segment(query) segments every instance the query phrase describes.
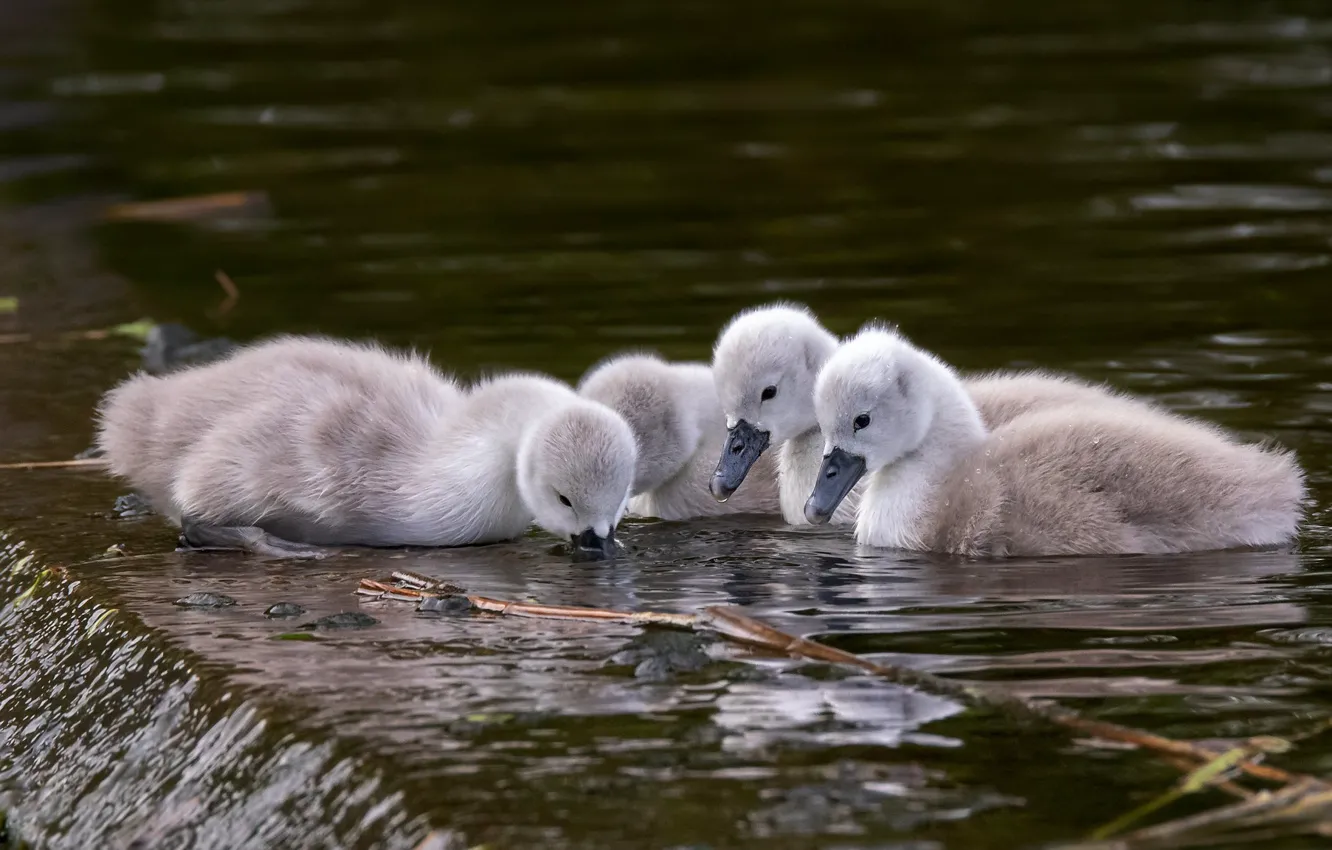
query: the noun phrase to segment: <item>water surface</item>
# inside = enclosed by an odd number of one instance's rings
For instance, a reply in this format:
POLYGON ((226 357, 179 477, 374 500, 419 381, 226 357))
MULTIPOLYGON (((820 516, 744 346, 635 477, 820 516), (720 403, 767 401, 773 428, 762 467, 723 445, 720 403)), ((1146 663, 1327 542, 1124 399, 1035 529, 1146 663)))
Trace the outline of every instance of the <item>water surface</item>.
MULTIPOLYGON (((148 315, 247 340, 280 331, 318 331, 420 346, 461 375, 519 366, 574 379, 595 359, 628 346, 705 360, 720 325, 739 308, 784 297, 810 304, 837 333, 883 317, 964 370, 1038 365, 1101 380, 1300 453, 1316 495, 1305 533, 1291 552, 972 563, 860 550, 841 531, 749 522, 635 523, 622 533, 632 553, 614 565, 576 565, 539 533, 511 545, 404 555, 366 552, 313 566, 177 554, 165 523, 110 515, 121 486, 87 471, 0 472, 7 566, 34 555, 4 586, 14 599, 41 565, 71 565, 31 600, 0 615, 0 786, 22 835, 52 848, 139 836, 167 846, 412 847, 433 826, 459 847, 1014 847, 1076 837, 1166 788, 1179 774, 1145 755, 1101 752, 885 682, 724 645, 682 645, 685 670, 648 676, 633 628, 416 614, 408 604, 357 600, 356 581, 405 566, 492 596, 642 610, 737 605, 781 628, 887 661, 1011 688, 1161 734, 1197 738, 1300 733, 1329 711, 1328 503, 1332 450, 1332 312, 1326 293, 1332 247, 1332 16, 1314 2, 931 3, 787 2, 763 11, 695 4, 538 4, 88 0, 6 6, 0 79, 0 292, 21 298, 0 333, 33 332, 32 342, 0 344, 0 461, 65 459, 88 445, 95 399, 138 363, 132 342, 59 337, 148 315), (253 202, 180 222, 107 220, 107 205, 220 192, 253 192, 253 202), (377 626, 295 642, 269 638, 346 609, 371 614, 377 626), (193 611, 172 603, 199 590, 230 595, 234 607, 193 611), (297 621, 270 621, 263 610, 285 599, 308 609, 297 621), (240 285, 241 300, 220 313, 219 267, 240 285), (135 559, 90 561, 117 542, 135 559)), ((1327 774, 1330 760, 1312 743, 1281 763, 1327 774)))

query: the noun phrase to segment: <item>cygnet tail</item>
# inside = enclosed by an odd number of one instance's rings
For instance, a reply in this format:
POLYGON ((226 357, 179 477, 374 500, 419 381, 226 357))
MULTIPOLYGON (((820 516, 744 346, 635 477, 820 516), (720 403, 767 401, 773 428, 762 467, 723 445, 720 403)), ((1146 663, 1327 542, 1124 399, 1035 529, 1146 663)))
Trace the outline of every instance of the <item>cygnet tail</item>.
POLYGON ((1294 452, 1270 444, 1246 447, 1252 454, 1250 475, 1243 503, 1236 506, 1234 534, 1238 546, 1268 547, 1289 543, 1296 535, 1308 504, 1307 482, 1294 452))

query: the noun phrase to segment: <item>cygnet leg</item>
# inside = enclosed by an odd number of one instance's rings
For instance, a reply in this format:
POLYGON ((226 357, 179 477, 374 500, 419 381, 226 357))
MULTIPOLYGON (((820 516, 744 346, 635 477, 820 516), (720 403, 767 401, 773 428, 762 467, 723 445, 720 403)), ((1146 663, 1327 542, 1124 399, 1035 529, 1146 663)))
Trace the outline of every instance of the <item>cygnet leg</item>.
POLYGON ((291 541, 272 535, 260 528, 252 526, 223 526, 206 523, 187 517, 181 517, 180 546, 185 549, 209 551, 243 551, 264 557, 279 558, 314 559, 325 557, 329 552, 318 547, 291 541))

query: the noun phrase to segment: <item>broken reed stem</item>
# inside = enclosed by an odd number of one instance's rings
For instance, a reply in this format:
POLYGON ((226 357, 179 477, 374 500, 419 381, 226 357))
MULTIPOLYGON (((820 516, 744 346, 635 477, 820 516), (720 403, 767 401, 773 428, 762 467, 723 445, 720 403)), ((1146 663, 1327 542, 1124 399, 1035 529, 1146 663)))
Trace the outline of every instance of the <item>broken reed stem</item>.
POLYGON ((224 270, 218 269, 213 277, 225 293, 225 297, 217 309, 217 315, 223 315, 227 313, 233 308, 240 298, 240 291, 234 281, 224 270))
POLYGON ((18 462, 0 464, 0 471, 7 470, 25 470, 51 468, 82 468, 87 467, 102 468, 107 466, 107 462, 100 458, 85 458, 60 461, 18 462))
MULTIPOLYGON (((1223 753, 1107 722, 1090 720, 1052 703, 1038 703, 991 687, 972 685, 901 666, 877 663, 854 654, 784 632, 731 608, 711 605, 696 615, 655 612, 628 612, 573 606, 553 606, 504 600, 467 594, 460 588, 411 572, 399 571, 393 574, 399 585, 362 578, 357 593, 378 598, 419 599, 444 595, 464 595, 477 610, 496 614, 544 619, 586 620, 713 631, 729 639, 789 655, 861 669, 893 683, 955 699, 970 707, 1000 709, 1053 723, 1096 737, 1130 744, 1143 749, 1154 750, 1194 766, 1214 761, 1223 753)), ((1288 786, 1309 781, 1328 787, 1315 779, 1244 759, 1234 766, 1251 776, 1288 786)))
POLYGON ((480 596, 468 595, 467 599, 476 608, 483 611, 505 615, 545 619, 590 620, 607 621, 635 625, 657 625, 680 628, 695 629, 699 622, 695 616, 658 612, 620 612, 609 610, 562 606, 553 606, 494 599, 480 596))
MULTIPOLYGON (((1238 785, 1230 780, 1222 780, 1213 782, 1212 787, 1241 799, 1251 799, 1256 793, 1238 785)), ((1161 753, 1162 760, 1163 760, 1181 772, 1186 774, 1195 769, 1195 765, 1188 759, 1180 756, 1161 753)))
POLYGON ((1327 808, 1332 802, 1332 792, 1325 783, 1312 777, 1303 777, 1298 782, 1221 807, 1139 829, 1116 838, 1059 845, 1069 850, 1119 850, 1156 847, 1172 848, 1203 843, 1214 844, 1220 832, 1228 829, 1227 837, 1237 844, 1241 839, 1253 840, 1265 837, 1287 837, 1291 835, 1290 827, 1304 821, 1308 830, 1320 834, 1327 808))
MULTIPOLYGON (((1099 737, 1136 744, 1140 747, 1203 762, 1212 760, 1220 754, 1187 742, 1163 737, 1106 722, 1087 719, 1066 710, 1061 710, 1062 716, 1056 720, 1063 725, 1099 737)), ((1245 760, 1236 766, 1251 776, 1284 785, 1302 781, 1310 777, 1290 773, 1281 769, 1245 760)))
POLYGON ((696 616, 657 612, 623 612, 594 608, 544 605, 496 599, 463 593, 442 594, 437 591, 398 586, 363 578, 358 589, 358 594, 406 601, 444 595, 464 595, 476 610, 503 615, 541 619, 590 620, 637 625, 655 625, 694 630, 702 625, 696 616))
POLYGON ((215 279, 224 291, 228 299, 235 300, 239 299, 240 294, 238 288, 231 277, 223 270, 219 269, 215 271, 215 279))

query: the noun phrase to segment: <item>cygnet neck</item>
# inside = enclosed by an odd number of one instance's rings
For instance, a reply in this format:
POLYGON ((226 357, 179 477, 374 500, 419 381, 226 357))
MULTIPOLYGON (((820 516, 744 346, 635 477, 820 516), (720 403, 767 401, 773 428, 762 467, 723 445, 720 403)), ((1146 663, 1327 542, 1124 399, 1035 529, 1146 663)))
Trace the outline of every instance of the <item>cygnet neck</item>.
MULTIPOLYGON (((677 401, 685 412, 689 426, 698 430, 701 439, 712 439, 718 429, 724 429, 724 419, 711 367, 706 365, 686 363, 677 365, 675 370, 677 401)), ((710 451, 715 447, 709 444, 710 451)))
POLYGON ((818 375, 824 366, 837 350, 839 344, 837 336, 819 326, 806 336, 805 351, 805 364, 809 377, 810 396, 803 411, 806 415, 799 422, 792 435, 783 435, 788 442, 801 443, 817 442, 821 445, 822 440, 815 407, 812 391, 818 375))
POLYGON ((984 441, 987 433, 979 412, 956 374, 942 362, 923 352, 911 348, 904 359, 914 373, 913 377, 930 396, 933 403, 933 415, 926 425, 924 437, 914 451, 896 461, 873 472, 861 508, 862 521, 857 525, 857 537, 862 542, 874 541, 877 545, 911 549, 923 549, 924 520, 931 514, 939 486, 962 457, 984 441))
POLYGON ((794 525, 809 524, 804 511, 804 506, 817 481, 824 448, 824 439, 817 425, 782 443, 779 452, 778 464, 779 472, 779 498, 781 510, 785 521, 794 525))

